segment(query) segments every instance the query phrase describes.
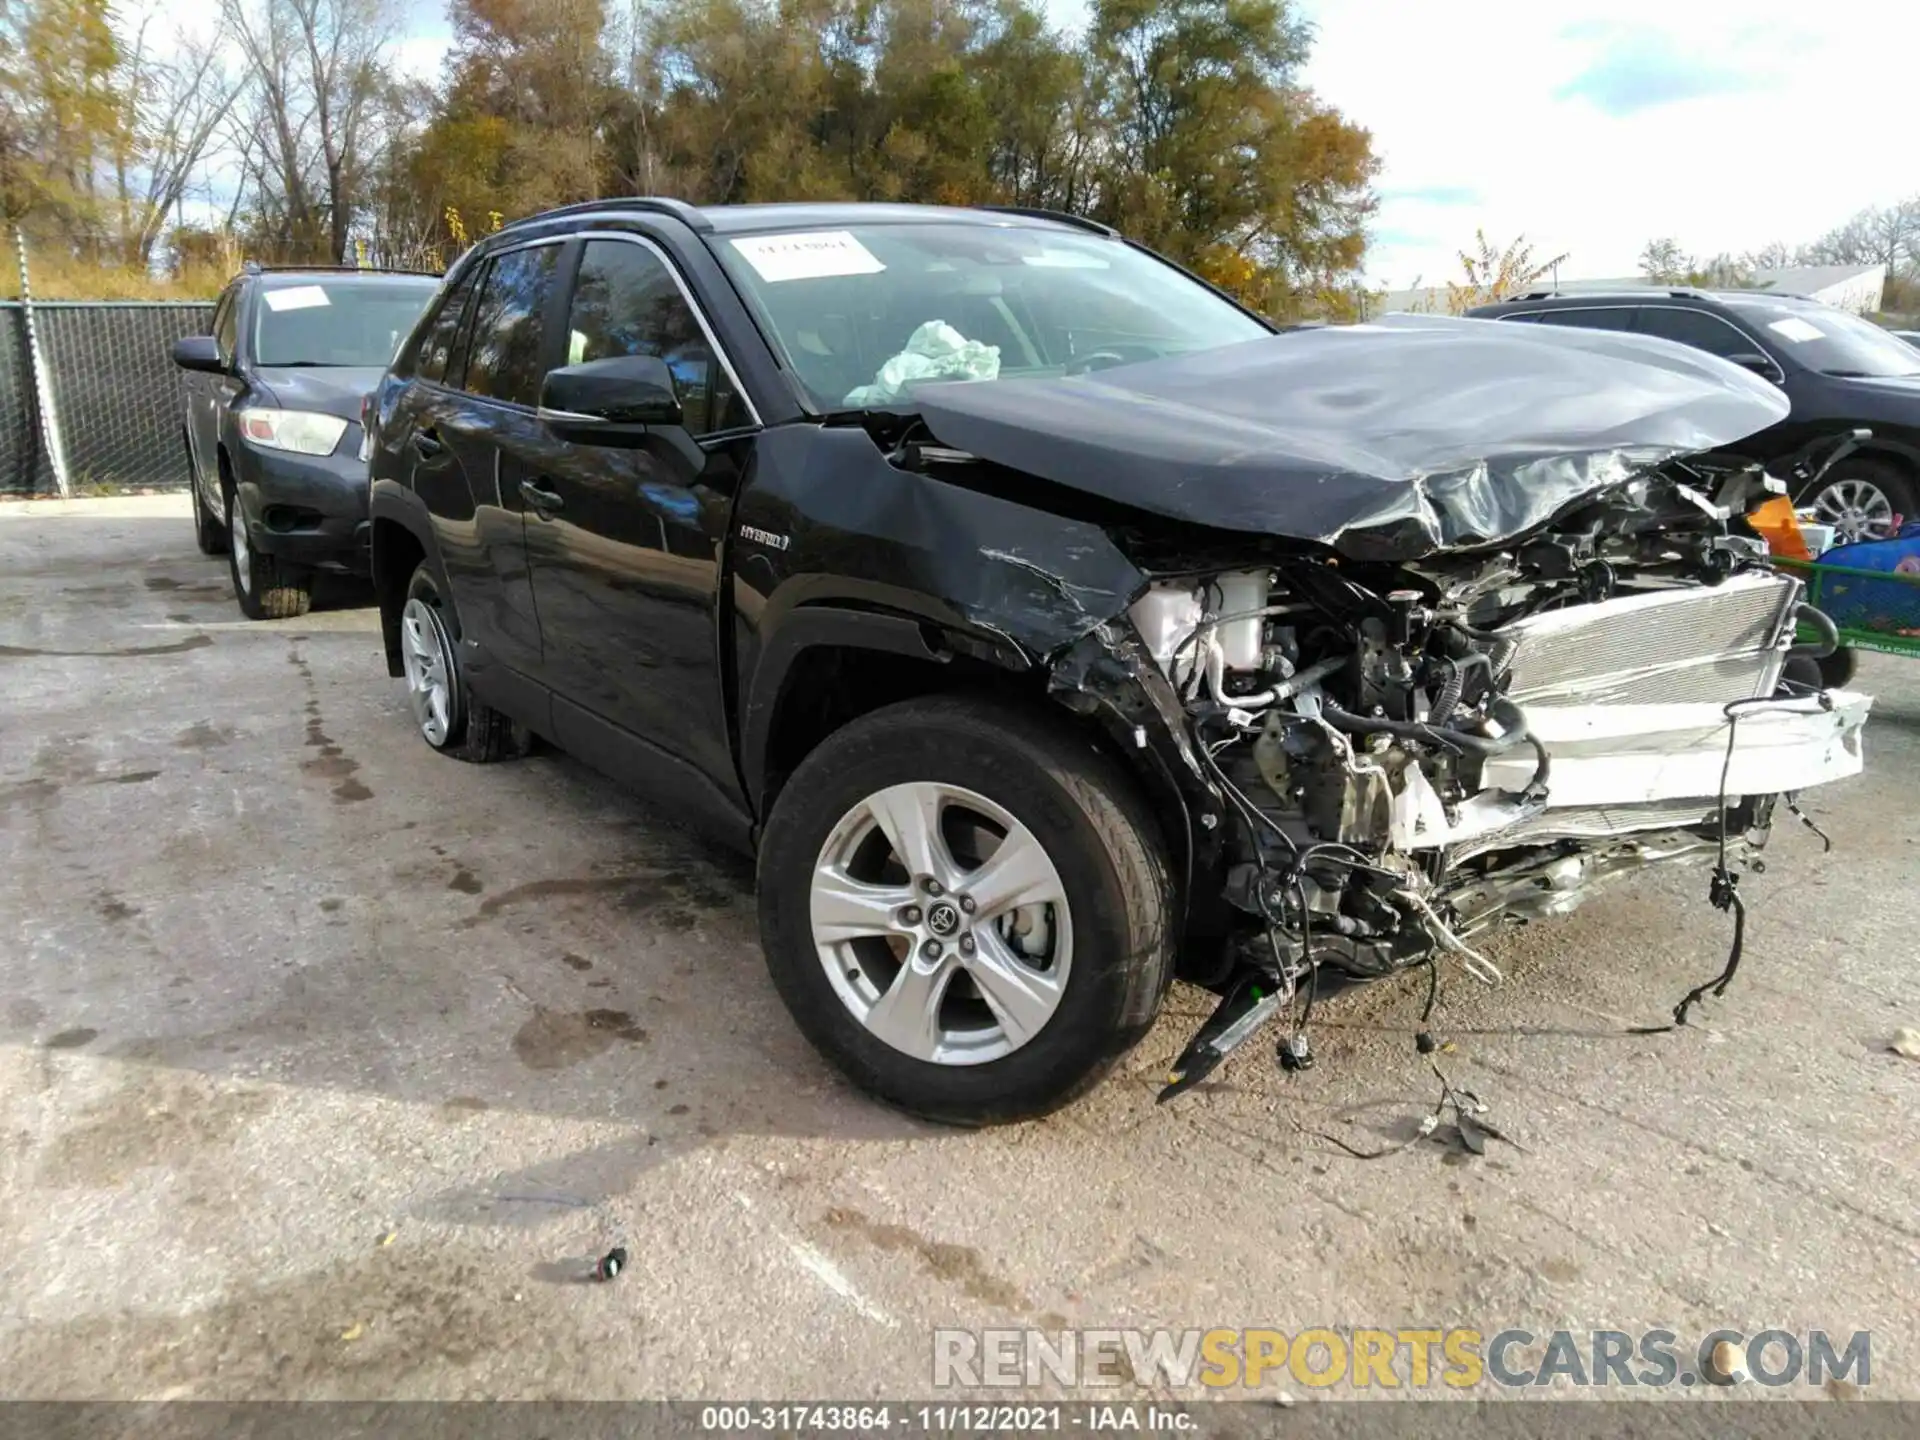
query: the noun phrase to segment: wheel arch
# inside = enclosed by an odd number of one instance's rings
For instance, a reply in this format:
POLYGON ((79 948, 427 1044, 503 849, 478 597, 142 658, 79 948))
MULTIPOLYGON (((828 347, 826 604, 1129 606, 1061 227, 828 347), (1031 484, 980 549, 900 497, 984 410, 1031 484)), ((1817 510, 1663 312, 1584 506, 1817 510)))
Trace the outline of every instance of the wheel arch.
POLYGON ((442 594, 450 594, 432 526, 416 496, 384 483, 375 485, 369 505, 372 580, 379 609, 383 647, 389 675, 397 678, 405 672, 401 657, 400 617, 410 579, 420 564, 426 562, 442 594))
MULTIPOLYGON (((1875 433, 1836 465, 1836 469, 1844 467, 1849 461, 1864 460, 1888 466, 1896 470, 1912 489, 1920 492, 1920 445, 1903 438, 1875 433)), ((1795 504, 1803 503, 1827 483, 1828 475, 1801 485, 1793 496, 1795 504)))
POLYGON ((1055 685, 1052 670, 1005 638, 905 613, 822 603, 801 605, 788 612, 763 648, 743 702, 740 739, 742 780, 753 812, 763 824, 787 779, 811 751, 843 725, 895 701, 946 691, 997 694, 1079 728, 1132 778, 1158 825, 1172 866, 1176 897, 1175 934, 1185 929, 1198 850, 1192 827, 1194 805, 1166 757, 1173 744, 1140 744, 1140 731, 1162 729, 1152 705, 1143 695, 1121 710, 1073 698, 1055 685))
POLYGON ((1038 693, 1027 657, 1003 639, 975 635, 902 611, 861 608, 853 604, 811 603, 793 607, 763 642, 742 699, 740 733, 742 779, 753 811, 764 820, 786 779, 811 750, 836 729, 871 710, 916 695, 963 687, 1038 693))

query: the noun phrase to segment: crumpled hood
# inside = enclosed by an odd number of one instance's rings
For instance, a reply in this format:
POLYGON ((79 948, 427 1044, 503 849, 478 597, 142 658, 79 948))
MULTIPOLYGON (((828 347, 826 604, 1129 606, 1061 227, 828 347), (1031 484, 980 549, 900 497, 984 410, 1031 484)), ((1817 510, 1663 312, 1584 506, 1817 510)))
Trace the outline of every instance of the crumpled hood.
POLYGON ((271 393, 279 408, 332 415, 358 423, 363 399, 376 388, 384 371, 371 367, 314 366, 310 367, 258 367, 256 377, 271 393))
POLYGON ((918 411, 939 442, 995 463, 1167 517, 1210 527, 1321 542, 1356 558, 1408 560, 1442 549, 1500 542, 1532 530, 1574 501, 1674 457, 1723 447, 1786 418, 1790 404, 1777 388, 1738 366, 1668 341, 1610 332, 1421 316, 1394 316, 1371 324, 1296 331, 1217 349, 1060 378, 927 385, 914 395, 918 411))

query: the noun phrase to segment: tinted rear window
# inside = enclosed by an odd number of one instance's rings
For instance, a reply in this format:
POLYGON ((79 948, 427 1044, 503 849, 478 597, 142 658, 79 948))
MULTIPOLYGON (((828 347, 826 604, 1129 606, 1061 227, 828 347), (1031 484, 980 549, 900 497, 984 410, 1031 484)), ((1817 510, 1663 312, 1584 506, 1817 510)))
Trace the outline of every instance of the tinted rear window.
POLYGON ((1641 311, 1641 329, 1644 333, 1673 341, 1723 357, 1761 353, 1761 348, 1757 342, 1728 323, 1706 312, 1681 308, 1647 307, 1641 311))
POLYGON ((1614 306, 1544 310, 1537 312, 1539 323, 1574 328, 1588 328, 1619 331, 1629 331, 1634 328, 1635 306, 1614 306))
POLYGON ((478 296, 462 387, 472 393, 530 406, 536 405, 545 371, 545 314, 556 285, 561 246, 545 245, 506 252, 493 260, 478 296))

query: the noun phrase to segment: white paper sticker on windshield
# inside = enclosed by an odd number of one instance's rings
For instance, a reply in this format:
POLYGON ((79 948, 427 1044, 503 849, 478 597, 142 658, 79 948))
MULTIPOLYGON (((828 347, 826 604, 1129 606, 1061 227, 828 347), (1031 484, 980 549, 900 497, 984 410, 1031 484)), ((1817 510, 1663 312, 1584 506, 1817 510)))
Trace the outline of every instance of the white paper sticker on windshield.
POLYGON ((1798 317, 1790 317, 1769 323, 1768 328, 1788 341, 1800 342, 1824 339, 1824 332, 1805 320, 1798 317))
POLYGON ((772 283, 797 279, 834 277, 882 272, 886 267, 849 232, 839 230, 744 237, 731 240, 731 244, 765 281, 772 283))
POLYGON ((330 301, 326 291, 318 285, 311 285, 263 291, 263 299, 269 309, 276 312, 330 306, 330 301))
POLYGON ((1099 257, 1073 251, 1043 251, 1037 254, 1021 255, 1022 262, 1029 266, 1040 268, 1097 269, 1104 270, 1110 268, 1107 261, 1099 257))

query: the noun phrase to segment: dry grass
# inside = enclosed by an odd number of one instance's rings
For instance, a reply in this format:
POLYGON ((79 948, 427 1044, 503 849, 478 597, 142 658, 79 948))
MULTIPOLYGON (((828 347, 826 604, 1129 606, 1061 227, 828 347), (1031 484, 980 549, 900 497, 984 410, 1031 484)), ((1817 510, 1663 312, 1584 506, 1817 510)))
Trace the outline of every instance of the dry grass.
MULTIPOLYGON (((29 249, 29 264, 33 297, 37 300, 142 300, 209 301, 215 298, 231 275, 210 265, 188 268, 181 276, 158 279, 133 267, 117 267, 92 264, 70 256, 29 249)), ((0 298, 19 299, 20 280, 16 258, 10 253, 0 265, 0 298)))

